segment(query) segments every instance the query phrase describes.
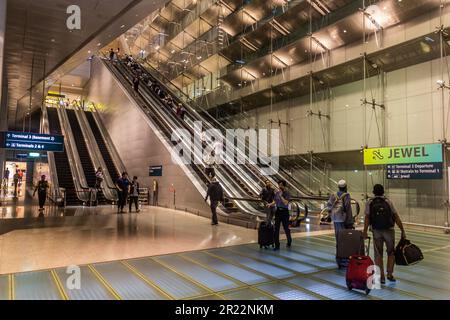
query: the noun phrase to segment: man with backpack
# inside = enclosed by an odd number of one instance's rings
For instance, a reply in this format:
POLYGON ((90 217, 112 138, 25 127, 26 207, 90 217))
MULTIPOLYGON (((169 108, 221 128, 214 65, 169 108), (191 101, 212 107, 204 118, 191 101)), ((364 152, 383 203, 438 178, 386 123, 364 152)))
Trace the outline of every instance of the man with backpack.
POLYGON ((335 233, 336 241, 337 241, 339 231, 346 229, 352 229, 354 224, 351 203, 351 197, 348 191, 347 186, 347 182, 344 180, 340 180, 338 183, 338 191, 336 194, 332 194, 327 204, 327 206, 331 219, 334 224, 335 233))
POLYGON ((401 229, 401 238, 406 240, 406 234, 404 228, 397 211, 392 202, 384 196, 385 191, 383 186, 379 184, 376 184, 373 189, 374 198, 371 199, 367 202, 365 212, 365 222, 363 234, 364 238, 369 238, 367 234, 369 226, 371 227, 373 235, 373 241, 375 260, 375 264, 380 268, 381 276, 381 283, 386 284, 383 259, 383 252, 384 244, 386 244, 388 260, 387 263, 387 279, 392 282, 396 281, 393 275, 395 260, 395 223, 401 229))

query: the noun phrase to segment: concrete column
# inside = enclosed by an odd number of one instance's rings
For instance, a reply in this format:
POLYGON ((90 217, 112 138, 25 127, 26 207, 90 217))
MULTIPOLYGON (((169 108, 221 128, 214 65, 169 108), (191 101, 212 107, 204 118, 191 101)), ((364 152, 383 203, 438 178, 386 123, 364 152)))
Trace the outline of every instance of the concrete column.
MULTIPOLYGON (((6 131, 8 126, 8 122, 7 115, 8 115, 7 108, 7 89, 6 78, 3 73, 4 69, 3 67, 4 59, 4 49, 6 26, 6 4, 7 0, 0 0, 0 131, 6 131)), ((0 148, 0 177, 3 178, 4 167, 5 163, 5 150, 0 148)))

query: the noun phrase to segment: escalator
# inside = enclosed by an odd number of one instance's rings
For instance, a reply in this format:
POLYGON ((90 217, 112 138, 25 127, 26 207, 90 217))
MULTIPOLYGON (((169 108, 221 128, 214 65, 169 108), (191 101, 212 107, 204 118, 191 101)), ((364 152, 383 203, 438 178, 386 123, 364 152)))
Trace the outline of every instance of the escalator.
MULTIPOLYGON (((142 87, 138 95, 133 91, 130 85, 132 78, 131 70, 127 70, 124 66, 118 65, 113 65, 105 61, 104 63, 116 78, 123 88, 141 109, 144 114, 155 124, 154 130, 163 134, 163 138, 169 144, 174 146, 178 144, 171 139, 174 128, 183 128, 193 133, 192 129, 188 127, 185 122, 176 117, 173 111, 164 106, 160 100, 155 98, 154 94, 148 88, 142 87)), ((256 221, 258 217, 264 217, 263 208, 259 207, 259 200, 251 197, 250 202, 248 199, 239 201, 227 202, 222 209, 222 214, 228 217, 226 219, 233 219, 249 221, 256 221)), ((225 190, 225 194, 230 198, 249 198, 252 196, 247 194, 236 182, 239 177, 232 175, 222 166, 215 171, 217 176, 225 190)), ((193 181, 200 193, 204 196, 206 191, 209 180, 205 173, 203 161, 196 158, 194 162, 186 165, 181 165, 189 176, 196 176, 198 180, 193 181), (202 163, 201 165, 196 163, 202 163)), ((172 152, 169 147, 168 151, 172 152)), ((179 142, 185 143, 183 140, 179 142)))
MULTIPOLYGON (((287 180, 286 178, 277 173, 270 177, 263 175, 262 170, 263 168, 253 164, 232 164, 226 163, 218 166, 217 171, 217 175, 225 190, 226 196, 232 200, 239 209, 239 211, 252 218, 265 216, 264 207, 257 197, 263 186, 266 179, 271 180, 275 185, 278 180, 287 180)), ((174 110, 170 110, 157 96, 155 92, 145 85, 140 86, 139 95, 136 95, 131 89, 131 83, 134 76, 134 71, 129 67, 121 62, 113 64, 105 61, 106 65, 116 76, 120 83, 125 84, 125 88, 132 96, 139 96, 143 101, 137 101, 139 106, 144 109, 145 113, 148 115, 160 114, 168 124, 166 135, 170 140, 170 134, 173 128, 180 128, 187 129, 193 136, 195 128, 194 122, 199 121, 206 125, 204 129, 209 129, 214 128, 212 124, 216 125, 220 125, 219 128, 223 128, 215 119, 211 120, 206 120, 200 116, 198 112, 185 105, 188 112, 184 120, 180 120, 175 114, 174 110)), ((167 89, 150 74, 146 69, 141 66, 141 70, 149 76, 152 81, 161 87, 167 89)), ((309 201, 308 206, 312 207, 316 211, 320 212, 320 204, 316 201, 309 201)), ((175 95, 169 90, 164 90, 171 94, 174 98, 175 104, 179 102, 175 95)), ((296 189, 295 191, 302 196, 310 194, 296 189)), ((306 211, 305 203, 300 202, 300 210, 306 211)))
MULTIPOLYGON (((68 119, 78 152, 80 160, 85 176, 87 184, 89 188, 94 188, 96 183, 96 178, 95 174, 96 170, 89 154, 85 139, 76 115, 75 110, 66 110, 67 115, 68 119)), ((97 199, 98 203, 103 204, 108 203, 104 195, 102 190, 98 190, 97 195, 97 199)))
POLYGON ((120 175, 119 170, 114 162, 110 152, 104 139, 99 128, 92 112, 85 112, 85 114, 100 151, 104 161, 106 165, 106 170, 108 170, 109 174, 113 180, 120 175))
MULTIPOLYGON (((78 197, 73 179, 73 175, 71 169, 66 149, 64 152, 55 152, 54 155, 59 185, 60 188, 64 188, 66 191, 66 205, 77 205, 81 203, 78 197)), ((47 109, 50 134, 62 135, 62 131, 58 115, 57 110, 53 108, 49 108, 47 109)))
MULTIPOLYGON (((240 184, 244 183, 247 185, 247 189, 251 189, 255 190, 255 185, 258 193, 265 180, 268 179, 275 185, 280 180, 286 181, 293 194, 297 194, 298 197, 308 198, 313 196, 313 192, 304 186, 305 185, 296 179, 287 171, 280 167, 279 172, 275 172, 272 176, 266 176, 262 174, 263 166, 259 164, 253 164, 247 163, 239 165, 233 165, 233 170, 236 169, 236 175, 232 175, 235 180, 240 184)), ((207 128, 205 129, 220 128, 223 133, 227 128, 206 110, 201 109, 198 111, 191 108, 188 103, 184 103, 183 100, 189 101, 189 97, 178 98, 184 94, 174 86, 168 87, 171 83, 166 80, 163 75, 159 74, 158 70, 153 69, 150 65, 146 64, 146 68, 141 65, 141 69, 150 77, 151 81, 155 82, 167 92, 171 94, 175 101, 175 103, 180 102, 184 104, 190 115, 195 120, 201 121, 207 128)), ((311 200, 306 202, 310 210, 320 213, 322 201, 315 201, 311 200)), ((228 128, 233 128, 233 125, 228 128)))

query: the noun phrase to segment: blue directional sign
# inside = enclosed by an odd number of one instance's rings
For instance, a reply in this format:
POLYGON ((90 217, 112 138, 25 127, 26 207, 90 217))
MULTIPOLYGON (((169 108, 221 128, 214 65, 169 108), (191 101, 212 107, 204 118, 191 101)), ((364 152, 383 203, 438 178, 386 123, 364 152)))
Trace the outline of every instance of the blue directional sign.
POLYGON ((64 152, 64 137, 59 135, 49 135, 32 133, 16 132, 2 132, 2 147, 7 149, 28 151, 33 152, 45 152, 49 151, 54 152, 64 152))
POLYGON ((420 163, 418 164, 399 164, 387 165, 387 179, 394 180, 434 180, 443 179, 443 163, 420 163))
POLYGON ((163 169, 162 165, 158 165, 160 166, 150 166, 149 169, 149 176, 154 177, 162 177, 162 169, 163 169))

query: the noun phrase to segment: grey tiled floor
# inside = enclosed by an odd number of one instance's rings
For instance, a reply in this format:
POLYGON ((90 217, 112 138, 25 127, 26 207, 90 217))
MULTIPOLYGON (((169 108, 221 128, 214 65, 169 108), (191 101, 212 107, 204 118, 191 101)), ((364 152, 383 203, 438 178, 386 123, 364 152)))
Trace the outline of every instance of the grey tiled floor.
POLYGON ((345 285, 345 272, 337 270, 334 264, 334 240, 332 235, 311 236, 297 239, 291 250, 282 249, 281 253, 261 249, 255 244, 250 244, 218 249, 211 249, 105 263, 94 264, 81 267, 81 286, 79 290, 71 289, 71 275, 66 272, 66 267, 43 271, 5 275, 0 277, 0 299, 193 299, 262 300, 271 299, 304 300, 330 299, 345 300, 379 300, 450 299, 450 236, 437 234, 409 231, 409 238, 424 250, 425 260, 414 266, 396 268, 397 283, 384 286, 381 290, 372 290, 370 296, 358 291, 348 291, 345 285))

